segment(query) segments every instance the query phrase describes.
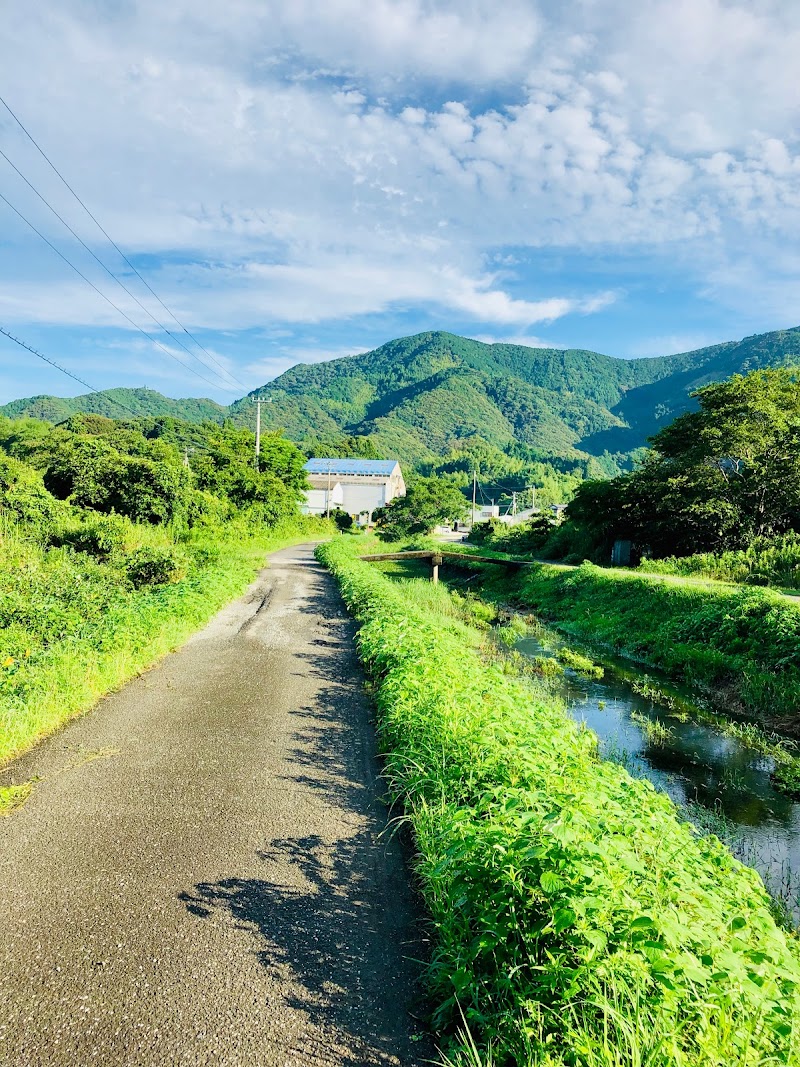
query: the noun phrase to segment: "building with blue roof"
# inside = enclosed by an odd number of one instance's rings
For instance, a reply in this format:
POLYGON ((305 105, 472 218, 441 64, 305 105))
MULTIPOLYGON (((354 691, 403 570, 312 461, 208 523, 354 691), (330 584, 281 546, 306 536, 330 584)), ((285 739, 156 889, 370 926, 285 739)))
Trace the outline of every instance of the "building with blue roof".
POLYGON ((306 514, 325 515, 337 510, 342 510, 350 514, 359 525, 365 526, 372 523, 374 511, 407 492, 400 464, 397 460, 379 460, 324 458, 310 458, 304 466, 310 488, 306 492, 306 503, 303 509, 306 514))

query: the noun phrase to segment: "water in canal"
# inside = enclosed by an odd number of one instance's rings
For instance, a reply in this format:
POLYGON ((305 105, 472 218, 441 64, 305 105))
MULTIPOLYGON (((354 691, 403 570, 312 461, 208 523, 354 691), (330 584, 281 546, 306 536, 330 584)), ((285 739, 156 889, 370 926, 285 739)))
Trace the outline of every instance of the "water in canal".
MULTIPOLYGON (((598 735, 602 755, 623 763, 632 774, 645 777, 687 811, 687 819, 720 835, 739 859, 760 871, 769 890, 796 922, 800 924, 800 805, 775 789, 770 781, 773 759, 720 732, 713 724, 703 723, 700 711, 685 719, 686 709, 682 704, 679 719, 673 710, 637 693, 619 669, 606 666, 604 679, 594 680, 567 671, 557 685, 572 717, 583 722, 598 735), (648 730, 639 717, 662 724, 669 733, 658 744, 648 739, 648 730)), ((551 656, 559 646, 568 644, 549 630, 537 636, 522 638, 515 647, 525 656, 551 656)))

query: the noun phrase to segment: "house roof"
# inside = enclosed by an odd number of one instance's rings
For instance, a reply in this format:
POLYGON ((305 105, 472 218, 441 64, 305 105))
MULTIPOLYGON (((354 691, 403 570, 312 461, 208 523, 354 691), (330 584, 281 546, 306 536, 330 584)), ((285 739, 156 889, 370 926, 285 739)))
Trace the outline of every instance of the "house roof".
POLYGON ((389 477, 397 465, 397 460, 374 460, 327 458, 310 458, 303 468, 308 474, 323 475, 365 475, 389 477))

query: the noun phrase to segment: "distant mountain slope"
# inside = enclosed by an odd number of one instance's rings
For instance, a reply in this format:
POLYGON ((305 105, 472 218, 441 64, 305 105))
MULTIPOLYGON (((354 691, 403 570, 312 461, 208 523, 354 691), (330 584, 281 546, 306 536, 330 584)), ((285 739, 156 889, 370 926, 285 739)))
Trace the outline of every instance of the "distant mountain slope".
MULTIPOLYGON (((582 459, 607 455, 624 464, 655 430, 694 404, 689 395, 698 386, 760 367, 800 362, 800 328, 764 334, 672 356, 624 360, 585 350, 566 350, 483 343, 444 332, 426 333, 394 340, 370 352, 323 363, 296 366, 256 391, 273 400, 263 414, 266 425, 280 427, 294 440, 349 434, 372 436, 379 451, 412 463, 441 457, 462 442, 478 437, 502 449, 516 440, 543 458, 582 459)), ((80 410, 124 418, 117 400, 143 416, 169 415, 191 421, 229 417, 241 424, 254 425, 254 406, 246 396, 227 409, 209 400, 171 400, 147 389, 117 389, 67 400, 41 396, 0 407, 0 414, 61 420, 80 410)))
POLYGON ((61 398, 45 395, 14 401, 0 408, 0 414, 10 418, 31 417, 58 423, 77 413, 90 413, 118 419, 131 418, 131 413, 145 417, 170 416, 192 422, 201 422, 205 420, 220 421, 227 415, 228 409, 209 399, 171 399, 155 391, 144 388, 116 388, 87 394, 71 398, 61 398))
MULTIPOLYGON (((659 426, 693 404, 688 394, 700 385, 757 367, 800 361, 800 329, 766 334, 674 356, 624 360, 585 350, 566 350, 483 343, 443 332, 426 333, 392 341, 373 351, 320 364, 295 366, 259 391, 272 396, 270 419, 298 438, 314 426, 373 436, 379 450, 395 453, 407 460, 422 461, 444 454, 457 442, 477 435, 501 448, 515 438, 541 455, 578 458, 610 454, 623 464, 659 426)), ((230 407, 235 418, 250 418, 245 399, 230 407)))

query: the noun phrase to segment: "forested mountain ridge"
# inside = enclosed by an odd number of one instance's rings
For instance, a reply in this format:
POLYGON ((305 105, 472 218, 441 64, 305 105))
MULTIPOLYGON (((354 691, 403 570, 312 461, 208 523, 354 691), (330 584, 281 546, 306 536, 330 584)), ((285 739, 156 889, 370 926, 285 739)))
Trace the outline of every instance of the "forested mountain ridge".
POLYGON ((9 418, 31 417, 59 424, 75 414, 94 414, 123 421, 133 416, 142 417, 168 417, 179 418, 189 422, 215 421, 222 422, 228 413, 228 409, 207 398, 171 399, 156 391, 145 388, 116 388, 67 398, 44 395, 13 401, 0 408, 0 414, 9 418))
MULTIPOLYGON (((694 404, 689 394, 699 386, 757 368, 800 362, 800 327, 764 334, 672 356, 622 359, 587 350, 536 348, 507 344, 488 344, 444 332, 425 333, 394 340, 370 352, 322 363, 297 365, 253 393, 268 395, 273 402, 264 413, 268 426, 284 428, 290 438, 299 442, 345 434, 371 436, 378 450, 412 463, 438 459, 478 438, 503 451, 513 443, 544 459, 578 460, 601 456, 613 466, 625 465, 651 434, 694 404)), ((192 421, 232 419, 237 423, 251 425, 255 414, 247 396, 226 408, 209 400, 171 400, 148 390, 118 389, 66 400, 41 396, 0 407, 0 414, 15 417, 26 415, 58 421, 80 410, 123 419, 121 404, 143 416, 170 416, 192 421)))

